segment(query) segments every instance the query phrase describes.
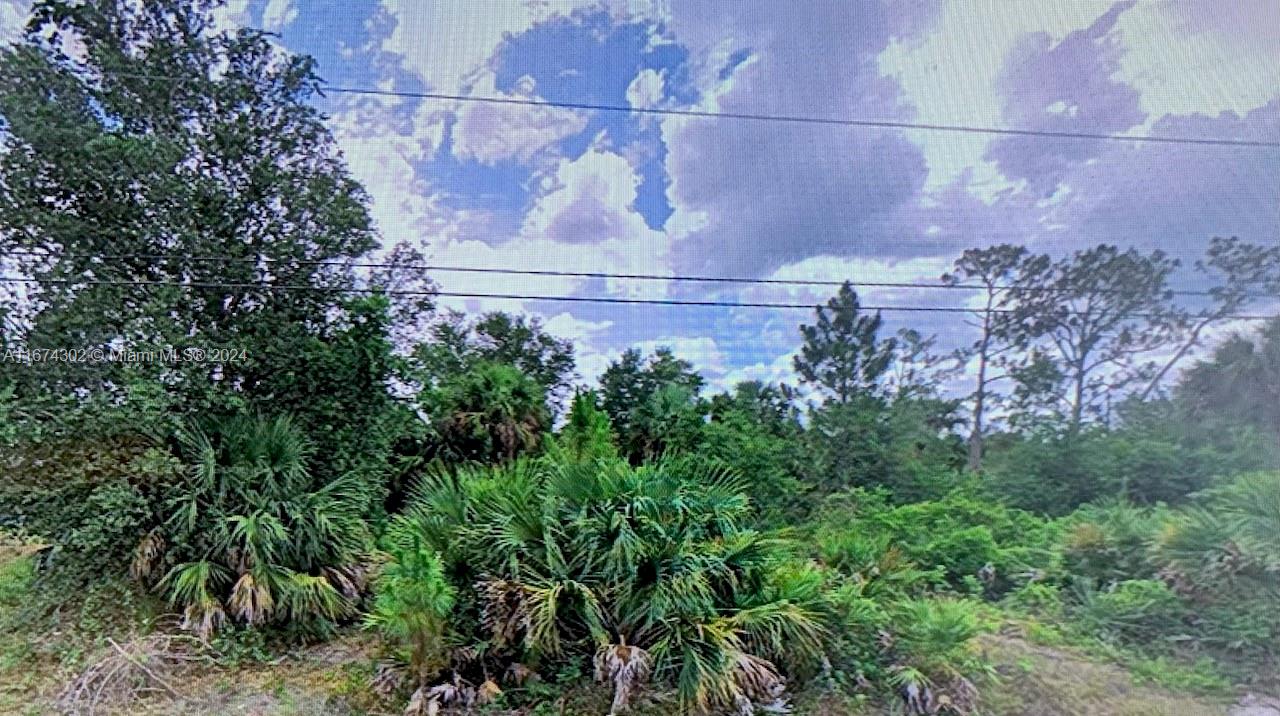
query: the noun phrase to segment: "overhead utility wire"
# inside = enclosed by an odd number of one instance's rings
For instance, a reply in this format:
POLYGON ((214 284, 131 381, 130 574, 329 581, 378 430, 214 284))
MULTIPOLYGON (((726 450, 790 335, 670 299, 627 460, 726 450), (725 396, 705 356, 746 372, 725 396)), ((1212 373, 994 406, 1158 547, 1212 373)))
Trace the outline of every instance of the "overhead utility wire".
MULTIPOLYGON (((0 277, 0 282, 25 283, 49 283, 84 286, 156 286, 184 288, 252 290, 273 291, 307 291, 374 294, 380 295, 432 296, 586 303, 741 308, 801 309, 810 310, 825 306, 812 303, 783 303, 674 299, 660 299, 496 293, 343 287, 330 287, 290 284, 156 281, 134 280, 110 280, 42 279, 11 277, 0 277)), ((952 306, 917 306, 861 305, 862 310, 892 312, 924 312, 972 314, 986 310, 952 306)), ((1228 315, 1220 318, 1240 320, 1270 320, 1280 316, 1260 315, 1228 315)), ((1153 314, 1128 312, 1125 316, 1133 318, 1151 318, 1153 314)), ((992 309, 990 313, 1013 313, 1013 309, 992 309)))
POLYGON ((1210 137, 1135 135, 1019 129, 867 119, 841 118, 828 118, 793 115, 783 115, 645 107, 484 96, 459 95, 439 93, 384 90, 327 85, 322 85, 321 90, 339 93, 358 94, 509 105, 633 113, 655 115, 727 119, 878 128, 941 131, 964 133, 1092 140, 1134 141, 1154 143, 1280 148, 1280 141, 1234 139, 1210 137))
MULTIPOLYGON (((434 92, 422 92, 336 85, 321 82, 318 87, 321 94, 332 93, 522 106, 684 117, 777 122, 784 123, 953 132, 962 133, 1088 140, 1125 141, 1172 144, 1280 148, 1280 141, 1208 137, 1140 135, 1005 128, 862 118, 830 118, 809 116, 651 107, 639 107, 599 103, 559 101, 526 98, 465 95, 434 92)), ((157 81, 184 82, 187 78, 142 73, 104 72, 112 76, 157 81)))
MULTIPOLYGON (((109 260, 126 260, 167 261, 175 259, 197 262, 251 263, 259 261, 280 262, 300 265, 405 270, 581 278, 589 278, 759 285, 806 286, 838 287, 847 282, 842 280, 800 279, 775 279, 765 278, 601 272, 459 266, 440 264, 403 264, 392 262, 352 262, 330 259, 285 259, 246 257, 186 256, 155 254, 90 254, 78 253, 61 255, 109 260)), ((852 287, 937 289, 942 290, 986 290, 986 285, 965 283, 948 284, 943 283, 867 281, 847 280, 852 287)), ((1071 289, 1043 286, 1018 286, 996 285, 993 290, 1035 293, 1065 292, 1071 289)), ((1211 291, 1188 290, 1170 290, 1172 295, 1208 297, 1214 295, 1211 291)), ((12 251, 9 255, 42 258, 54 256, 50 254, 28 251, 12 251)), ((1273 294, 1247 294, 1253 298, 1274 298, 1273 294)))

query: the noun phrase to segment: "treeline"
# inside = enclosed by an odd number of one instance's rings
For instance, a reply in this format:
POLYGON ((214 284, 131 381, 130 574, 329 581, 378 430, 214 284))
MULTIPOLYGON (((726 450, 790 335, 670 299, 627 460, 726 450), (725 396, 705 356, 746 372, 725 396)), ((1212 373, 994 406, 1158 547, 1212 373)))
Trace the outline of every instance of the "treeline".
POLYGON ((393 267, 420 259, 398 246, 380 274, 350 266, 378 246, 361 188, 351 179, 311 98, 319 84, 311 59, 283 55, 263 32, 215 33, 203 2, 37 2, 24 40, 0 53, 0 107, 7 149, 0 157, 0 244, 15 291, 1 307, 0 352, 33 348, 244 349, 244 360, 216 363, 0 363, 0 525, 42 541, 39 581, 50 602, 73 597, 83 585, 125 580, 183 615, 183 627, 207 639, 250 630, 279 640, 318 639, 358 623, 384 635, 387 660, 370 683, 424 713, 491 702, 538 704, 592 669, 618 710, 672 690, 686 712, 748 712, 798 694, 893 693, 911 713, 970 712, 987 669, 972 644, 993 609, 1079 626, 1092 638, 1173 658, 1211 652, 1247 672, 1275 662, 1280 446, 1280 320, 1226 341, 1193 367, 1187 363, 1208 331, 1280 292, 1280 248, 1218 238, 1194 268, 1163 255, 1103 245, 1056 259, 1008 245, 966 251, 943 281, 973 287, 974 342, 954 352, 912 329, 890 335, 847 283, 798 330, 797 385, 744 383, 717 394, 691 364, 665 349, 626 352, 591 386, 579 385, 572 345, 549 334, 537 320, 497 312, 475 317, 437 310, 427 283, 393 267), (1174 294, 1173 281, 1203 287, 1200 296, 1174 294))

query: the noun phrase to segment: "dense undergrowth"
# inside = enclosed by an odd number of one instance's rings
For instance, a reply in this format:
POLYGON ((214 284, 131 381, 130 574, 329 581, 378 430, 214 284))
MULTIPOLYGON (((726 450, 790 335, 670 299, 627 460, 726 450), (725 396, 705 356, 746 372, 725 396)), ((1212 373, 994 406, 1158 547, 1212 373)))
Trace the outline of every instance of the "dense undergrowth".
POLYGON ((1262 292, 1280 293, 1280 248, 1214 238, 1196 271, 1214 287, 1195 309, 1172 302, 1177 259, 1104 245, 1053 258, 1011 244, 966 250, 943 281, 986 289, 986 308, 973 308, 982 333, 950 354, 911 328, 891 337, 848 282, 800 328, 792 384, 716 386, 670 349, 626 350, 593 382, 579 378, 572 345, 527 316, 448 314, 433 304, 431 282, 392 273, 425 260, 408 245, 387 249, 387 275, 350 266, 380 246, 366 203, 311 99, 319 85, 312 59, 287 55, 263 32, 220 32, 201 1, 55 3, 37 1, 29 33, 0 54, 0 244, 8 270, 30 277, 23 299, 0 298, 0 521, 11 556, 0 568, 0 705, 87 713, 92 694, 115 694, 117 711, 139 713, 215 672, 230 680, 340 649, 322 679, 344 712, 469 713, 854 713, 862 707, 915 715, 1001 713, 1022 684, 1051 671, 1038 647, 1114 664, 1163 687, 1214 695, 1275 687, 1280 615, 1280 320, 1226 340, 1196 365, 1180 365, 1212 327, 1262 292), (227 349, 236 361, 31 361, 29 348, 76 345, 144 350, 227 349), (1028 661, 1013 672, 1001 653, 1028 661))

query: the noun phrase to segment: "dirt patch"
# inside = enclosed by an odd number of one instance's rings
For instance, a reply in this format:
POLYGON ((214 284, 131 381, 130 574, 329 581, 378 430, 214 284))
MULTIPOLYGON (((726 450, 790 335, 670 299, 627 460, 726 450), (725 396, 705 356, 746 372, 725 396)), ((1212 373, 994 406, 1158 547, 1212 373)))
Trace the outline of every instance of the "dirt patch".
POLYGON ((1223 716, 1228 713, 1229 702, 1171 693, 1157 688, 1136 684, 1130 673, 1116 666, 1092 661, 1069 651, 1029 643, 1019 638, 1006 635, 989 635, 982 638, 981 647, 1001 675, 999 683, 986 685, 983 690, 985 707, 988 712, 1000 716, 1223 716))

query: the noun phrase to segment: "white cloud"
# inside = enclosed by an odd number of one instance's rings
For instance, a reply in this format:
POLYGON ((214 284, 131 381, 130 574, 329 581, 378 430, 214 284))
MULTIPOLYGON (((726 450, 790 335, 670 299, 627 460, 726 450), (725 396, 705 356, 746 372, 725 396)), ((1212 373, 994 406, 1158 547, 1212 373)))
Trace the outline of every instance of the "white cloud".
POLYGON ((382 0, 382 8, 397 21, 395 29, 383 42, 383 49, 402 57, 406 68, 418 74, 435 92, 458 93, 473 81, 508 34, 519 34, 539 23, 557 16, 567 16, 578 8, 596 5, 595 0, 560 0, 553 2, 542 0, 522 0, 518 2, 423 2, 419 0, 382 0))
POLYGON ((609 320, 599 321, 592 321, 580 319, 567 312, 563 312, 544 320, 544 327, 548 332, 558 337, 576 342, 585 340, 611 327, 615 323, 609 320))
POLYGON ((298 10, 291 0, 270 0, 263 11, 262 20, 263 28, 270 31, 278 32, 295 20, 298 14, 298 10))
POLYGON ((632 107, 641 108, 651 108, 657 106, 663 97, 665 78, 665 71, 660 72, 647 68, 640 71, 628 86, 626 93, 627 100, 632 107))
POLYGON ((252 19, 249 7, 249 0, 228 0, 225 4, 215 7, 212 12, 213 23, 215 31, 231 31, 252 25, 252 19))
POLYGON ((20 38, 25 27, 30 8, 30 0, 3 0, 0 4, 0 43, 6 43, 14 41, 20 38))
MULTIPOLYGON (((467 103, 456 111, 458 120, 453 129, 453 153, 460 158, 472 158, 482 163, 491 165, 501 160, 512 159, 528 162, 536 155, 563 139, 582 131, 588 120, 584 113, 554 108, 484 103, 467 103)), ((514 93, 507 95, 495 90, 493 73, 486 72, 474 90, 477 95, 507 97, 522 99, 538 99, 533 79, 527 76, 520 81, 514 93)))
POLYGON ((416 241, 428 235, 444 221, 431 196, 431 187, 418 175, 416 164, 435 151, 438 136, 410 131, 402 133, 385 102, 362 99, 351 102, 330 117, 329 125, 353 177, 365 188, 371 199, 371 215, 387 246, 403 241, 416 241))
POLYGON ((732 369, 716 379, 710 381, 711 392, 730 391, 739 383, 749 381, 758 381, 768 384, 775 384, 786 382, 796 385, 796 376, 794 372, 793 360, 799 351, 793 349, 785 352, 768 362, 761 362, 732 369))
MULTIPOLYGON (((669 274, 669 241, 664 233, 650 229, 633 207, 640 178, 624 157, 594 146, 573 162, 563 158, 544 180, 543 192, 524 219, 522 244, 542 245, 552 254, 538 253, 543 265, 578 267, 580 271, 669 274)), ((609 293, 652 297, 666 294, 666 282, 608 279, 604 285, 609 293)))
MULTIPOLYGON (((958 297, 944 290, 915 287, 860 286, 859 283, 940 284, 939 277, 952 267, 951 257, 925 257, 903 260, 882 259, 869 257, 815 256, 783 266, 766 277, 772 280, 852 282, 863 305, 908 306, 949 305, 956 302, 958 297)), ((743 300, 752 302, 797 303, 823 304, 838 291, 837 285, 802 285, 768 284, 753 286, 743 293, 743 300)))
POLYGON ((1277 40, 1277 28, 1280 24, 1280 7, 1272 0, 1239 0, 1229 3, 1195 2, 1152 2, 1141 4, 1123 15, 1117 27, 1129 51, 1122 57, 1120 78, 1141 92, 1141 104, 1151 124, 1168 114, 1187 115, 1197 113, 1216 115, 1227 110, 1242 114, 1263 105, 1280 94, 1275 68, 1280 61, 1280 44, 1277 40))
MULTIPOLYGON (((914 120, 922 123, 990 127, 1002 126, 1001 100, 996 91, 996 83, 1008 53, 1022 37, 1031 32, 1045 32, 1056 41, 1088 25, 1109 9, 1110 3, 1079 2, 1048 4, 1034 0, 1003 0, 978 4, 967 0, 949 0, 931 31, 922 38, 895 38, 878 58, 881 71, 899 81, 907 101, 914 107, 914 120)), ((991 136, 932 131, 908 131, 906 135, 922 149, 930 170, 926 189, 944 187, 966 171, 973 171, 972 182, 984 184, 987 195, 1008 185, 997 169, 983 158, 991 136)))

